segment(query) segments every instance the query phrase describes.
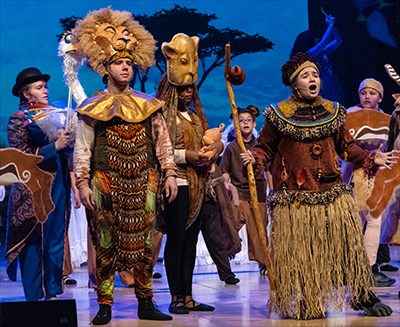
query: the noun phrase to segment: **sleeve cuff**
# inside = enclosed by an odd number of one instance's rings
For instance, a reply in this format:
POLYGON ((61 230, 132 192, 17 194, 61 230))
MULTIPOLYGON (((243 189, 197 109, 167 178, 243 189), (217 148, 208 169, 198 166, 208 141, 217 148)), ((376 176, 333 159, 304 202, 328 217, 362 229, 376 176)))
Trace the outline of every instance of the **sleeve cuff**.
POLYGON ((89 179, 85 178, 81 178, 77 177, 76 182, 75 184, 77 189, 79 190, 85 188, 85 187, 89 187, 89 179))
POLYGON ((174 151, 174 162, 177 164, 186 164, 186 150, 182 149, 177 150, 176 148, 174 151))
POLYGON ((173 177, 177 178, 177 166, 174 164, 166 164, 164 168, 164 173, 165 179, 169 177, 173 177))
POLYGON ((256 161, 256 162, 253 168, 254 168, 254 174, 256 179, 259 179, 263 177, 266 169, 265 169, 267 162, 265 156, 260 153, 256 151, 252 152, 252 153, 256 161))
POLYGON ((376 151, 372 151, 368 156, 366 160, 365 160, 362 168, 363 168, 364 173, 368 178, 369 179, 373 178, 376 174, 378 170, 379 166, 375 164, 374 160, 375 160, 376 151))
POLYGON ((55 143, 54 142, 42 147, 41 147, 39 151, 39 155, 43 156, 44 160, 56 157, 57 156, 57 152, 55 147, 55 143))

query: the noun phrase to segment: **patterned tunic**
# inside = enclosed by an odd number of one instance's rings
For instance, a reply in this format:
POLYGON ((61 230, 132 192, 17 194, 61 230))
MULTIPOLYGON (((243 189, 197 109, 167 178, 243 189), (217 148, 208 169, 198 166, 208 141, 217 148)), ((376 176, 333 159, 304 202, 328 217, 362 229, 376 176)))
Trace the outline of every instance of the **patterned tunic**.
POLYGON ((346 297, 354 295, 357 300, 367 298, 370 284, 370 272, 363 242, 360 220, 351 195, 351 189, 343 183, 340 169, 337 162, 338 156, 364 167, 367 173, 373 168, 373 155, 357 147, 345 126, 346 109, 338 104, 318 97, 313 103, 297 102, 292 97, 281 103, 267 107, 264 113, 266 119, 256 146, 252 152, 256 160, 256 176, 261 173, 266 162, 272 160, 272 171, 274 190, 266 200, 271 209, 271 242, 274 262, 278 281, 278 290, 270 293, 269 309, 285 316, 304 319, 324 317, 326 307, 342 310, 346 297))

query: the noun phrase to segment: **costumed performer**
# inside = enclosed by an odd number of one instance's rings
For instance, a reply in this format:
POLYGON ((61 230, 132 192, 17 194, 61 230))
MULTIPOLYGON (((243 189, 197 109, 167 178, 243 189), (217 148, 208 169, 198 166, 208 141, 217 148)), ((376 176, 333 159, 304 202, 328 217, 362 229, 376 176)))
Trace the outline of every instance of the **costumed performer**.
MULTIPOLYGON (((400 196, 400 186, 398 183, 394 189, 392 196, 386 209, 382 215, 382 227, 381 242, 379 250, 381 250, 381 246, 385 245, 386 249, 381 254, 378 250, 378 264, 380 264, 380 269, 387 271, 398 271, 397 267, 389 265, 390 259, 390 255, 388 243, 400 243, 400 196)), ((400 151, 400 93, 392 95, 395 100, 394 104, 395 108, 391 116, 389 127, 389 135, 386 150, 387 151, 395 150, 400 151)), ((399 76, 391 66, 388 63, 385 67, 391 77, 400 85, 400 80, 399 76)), ((398 176, 395 180, 398 180, 398 176)))
POLYGON ((334 52, 342 43, 342 39, 340 34, 335 25, 336 18, 327 14, 325 20, 328 26, 321 40, 317 38, 314 31, 310 29, 301 33, 297 36, 290 54, 291 59, 296 53, 301 52, 306 53, 316 58, 320 64, 320 77, 322 81, 321 86, 320 95, 326 99, 333 101, 336 101, 342 104, 344 103, 344 95, 338 79, 330 62, 328 56, 334 52))
POLYGON ((32 196, 26 185, 19 183, 13 183, 9 199, 6 255, 8 276, 12 281, 16 281, 17 269, 17 259, 19 259, 22 282, 26 301, 36 301, 43 298, 48 299, 56 299, 57 295, 63 293, 62 279, 64 247, 64 239, 70 208, 70 197, 71 182, 68 167, 68 159, 72 149, 68 146, 72 135, 65 130, 65 118, 58 113, 47 114, 56 108, 48 106, 48 90, 47 85, 50 75, 42 74, 39 69, 32 67, 23 70, 18 74, 15 85, 12 90, 12 94, 20 99, 19 112, 11 115, 8 125, 8 137, 9 145, 24 152, 43 156, 43 160, 38 167, 54 174, 51 192, 51 198, 54 203, 55 208, 44 223, 39 222, 33 211, 32 196))
POLYGON ((380 148, 375 152, 365 151, 356 146, 345 125, 346 109, 338 103, 326 100, 318 96, 321 84, 317 59, 303 53, 299 53, 281 67, 283 84, 291 87, 293 95, 284 101, 268 106, 263 113, 266 119, 255 148, 251 151, 241 154, 244 164, 251 162, 255 165, 255 178, 264 172, 265 163, 272 160, 272 173, 274 190, 266 199, 271 211, 271 227, 270 240, 278 284, 277 291, 271 291, 268 306, 270 312, 275 312, 284 316, 297 319, 313 319, 325 317, 325 309, 330 308, 340 310, 344 307, 346 298, 351 297, 351 306, 356 310, 364 310, 365 315, 388 316, 392 313, 391 308, 385 305, 370 291, 371 281, 371 274, 362 236, 360 218, 354 204, 351 187, 343 183, 340 168, 337 162, 338 156, 363 166, 366 174, 373 174, 379 165, 388 165, 396 162, 393 153, 381 153, 380 148))
POLYGON ((174 151, 174 160, 178 167, 178 194, 176 200, 171 202, 165 201, 165 208, 163 215, 167 237, 164 253, 165 266, 171 297, 170 312, 177 314, 187 314, 191 311, 210 311, 215 310, 212 306, 196 302, 192 296, 192 282, 195 263, 196 249, 200 225, 199 214, 203 204, 210 164, 216 160, 223 149, 223 144, 219 141, 210 145, 206 150, 213 151, 212 159, 201 151, 203 134, 208 129, 208 125, 196 86, 198 75, 198 37, 190 37, 182 33, 175 35, 170 43, 163 42, 162 50, 167 62, 167 72, 161 78, 156 95, 158 99, 165 101, 163 110, 174 151))
POLYGON ((74 170, 82 204, 86 207, 88 222, 96 252, 97 301, 100 307, 92 322, 95 326, 107 324, 111 319, 111 307, 114 302, 115 272, 134 268, 135 293, 138 300, 138 319, 159 320, 171 320, 171 317, 160 312, 154 305, 152 287, 152 270, 153 264, 151 254, 152 225, 156 214, 155 200, 158 187, 165 187, 166 197, 171 201, 175 198, 177 190, 176 181, 176 166, 173 160, 172 148, 165 123, 160 110, 163 102, 143 93, 137 92, 128 86, 133 74, 133 64, 139 65, 144 70, 154 64, 155 41, 150 33, 133 18, 131 13, 124 11, 116 11, 108 7, 89 13, 84 19, 77 21, 73 34, 72 43, 77 46, 78 51, 86 56, 90 67, 101 76, 107 87, 84 101, 78 110, 79 118, 74 154, 74 170), (166 184, 158 186, 155 166, 156 158, 160 163, 166 184))
MULTIPOLYGON (((247 178, 242 174, 241 169, 240 153, 242 152, 236 137, 226 148, 223 155, 220 163, 220 167, 224 177, 227 189, 229 189, 229 184, 233 184, 237 189, 239 197, 239 207, 232 204, 235 220, 236 228, 238 232, 246 224, 248 251, 248 259, 259 263, 260 275, 266 275, 267 273, 261 243, 251 204, 251 199, 249 185, 247 178)), ((257 142, 253 132, 256 126, 256 119, 260 114, 259 108, 250 104, 245 108, 237 107, 239 118, 239 125, 245 146, 247 150, 253 149, 257 142)), ((256 181, 257 195, 260 213, 265 229, 265 234, 267 235, 268 216, 265 204, 267 185, 265 176, 261 175, 256 181)))
MULTIPOLYGON (((369 262, 372 270, 375 287, 387 287, 395 283, 395 279, 390 278, 378 270, 377 256, 380 240, 382 215, 376 218, 372 217, 366 201, 370 194, 374 182, 374 178, 370 179, 363 173, 363 168, 350 162, 344 162, 342 166, 342 173, 344 182, 353 186, 355 200, 362 222, 365 246, 369 262)), ((353 137, 356 145, 365 150, 372 151, 377 150, 381 145, 385 150, 388 136, 388 126, 389 116, 379 107, 384 95, 384 88, 380 82, 372 78, 366 78, 359 84, 358 92, 360 103, 347 109, 347 114, 360 113, 364 113, 365 123, 362 133, 356 133, 353 137), (368 128, 368 123, 370 119, 367 112, 363 109, 376 111, 376 116, 370 124, 382 122, 381 128, 368 128)), ((348 127, 351 131, 352 129, 349 121, 348 127)), ((358 123, 364 122, 363 120, 359 119, 358 123)))

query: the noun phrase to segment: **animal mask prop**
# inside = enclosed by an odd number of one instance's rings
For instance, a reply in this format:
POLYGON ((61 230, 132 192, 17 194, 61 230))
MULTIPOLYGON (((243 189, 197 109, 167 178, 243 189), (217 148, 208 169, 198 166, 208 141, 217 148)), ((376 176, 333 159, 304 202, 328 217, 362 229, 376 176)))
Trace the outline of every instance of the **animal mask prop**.
MULTIPOLYGON (((216 142, 216 141, 220 141, 222 137, 222 133, 225 126, 222 122, 218 128, 209 129, 204 132, 203 139, 204 146, 208 146, 216 142)), ((211 158, 213 154, 213 151, 209 151, 205 152, 204 147, 199 151, 204 154, 211 158)), ((210 170, 211 174, 215 171, 215 167, 213 163, 210 170)))
POLYGON ((69 88, 70 92, 68 99, 68 104, 72 103, 71 102, 71 92, 74 98, 74 99, 78 106, 84 101, 87 97, 80 82, 78 78, 78 72, 80 68, 83 64, 85 62, 86 58, 79 55, 77 51, 77 47, 71 42, 72 38, 72 31, 67 32, 63 33, 62 37, 59 43, 58 51, 58 55, 61 59, 64 78, 65 82, 69 88))
POLYGON ((354 139, 361 141, 365 141, 371 144, 378 145, 383 141, 387 141, 389 129, 390 115, 380 112, 376 110, 366 109, 361 109, 354 112, 348 112, 346 120, 346 125, 354 139))
MULTIPOLYGON (((385 68, 390 77, 397 82, 397 83, 400 87, 400 77, 396 72, 393 67, 389 64, 387 64, 386 63, 385 68)), ((395 111, 400 111, 400 93, 396 93, 398 94, 393 94, 392 97, 396 100, 394 105, 395 107, 395 111)))
POLYGON ((54 204, 51 198, 51 191, 53 179, 53 175, 49 172, 44 171, 36 166, 43 160, 43 156, 38 156, 31 154, 25 153, 17 149, 11 148, 6 148, 4 149, 0 149, 0 185, 10 185, 13 183, 20 183, 25 185, 31 193, 33 201, 33 208, 36 217, 40 223, 44 223, 47 219, 48 215, 54 210, 54 204))
MULTIPOLYGON (((365 203, 369 206, 371 217, 378 218, 382 213, 388 204, 391 197, 395 189, 400 183, 400 161, 398 160, 396 164, 392 164, 389 169, 385 167, 380 167, 375 177, 374 185, 371 193, 365 203)), ((390 77, 396 81, 400 86, 400 78, 395 71, 391 65, 387 64, 386 63, 385 67, 390 77)), ((395 105, 396 111, 400 109, 400 94, 394 94, 393 96, 396 100, 395 105)))
MULTIPOLYGON (((361 109, 347 114, 346 125, 354 139, 359 143, 366 144, 367 148, 374 149, 378 148, 381 143, 385 145, 388 139, 390 115, 381 112, 376 110, 366 109, 361 109)), ((375 181, 370 182, 361 168, 353 171, 354 191, 354 195, 355 201, 359 210, 369 210, 370 208, 366 202, 372 191, 372 186, 375 181)))
POLYGON ((72 43, 76 45, 79 53, 88 58, 88 66, 102 76, 106 75, 106 66, 120 58, 128 58, 138 65, 143 73, 150 67, 155 64, 154 55, 156 48, 154 38, 144 27, 134 20, 131 13, 126 11, 116 11, 109 7, 94 11, 89 13, 84 19, 77 21, 76 26, 73 31, 72 38, 72 43))
POLYGON ((183 86, 190 85, 196 83, 198 79, 198 49, 199 37, 190 37, 182 33, 177 33, 172 39, 170 43, 164 42, 162 45, 162 51, 167 61, 168 80, 172 85, 183 86))

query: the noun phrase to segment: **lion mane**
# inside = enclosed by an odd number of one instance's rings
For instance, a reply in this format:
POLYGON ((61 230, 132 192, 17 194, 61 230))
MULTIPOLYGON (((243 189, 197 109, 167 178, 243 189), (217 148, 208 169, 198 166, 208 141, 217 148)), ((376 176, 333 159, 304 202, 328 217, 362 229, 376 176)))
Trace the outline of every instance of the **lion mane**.
POLYGON ((125 26, 133 35, 138 41, 133 53, 134 63, 140 67, 142 74, 150 67, 155 65, 154 53, 157 48, 156 43, 153 37, 144 27, 134 20, 131 12, 112 10, 110 6, 96 11, 89 12, 85 18, 77 21, 76 26, 73 30, 72 37, 72 42, 77 48, 78 53, 88 58, 88 66, 103 77, 106 73, 106 56, 103 50, 94 40, 97 29, 101 24, 106 23, 112 24, 116 27, 125 26))

